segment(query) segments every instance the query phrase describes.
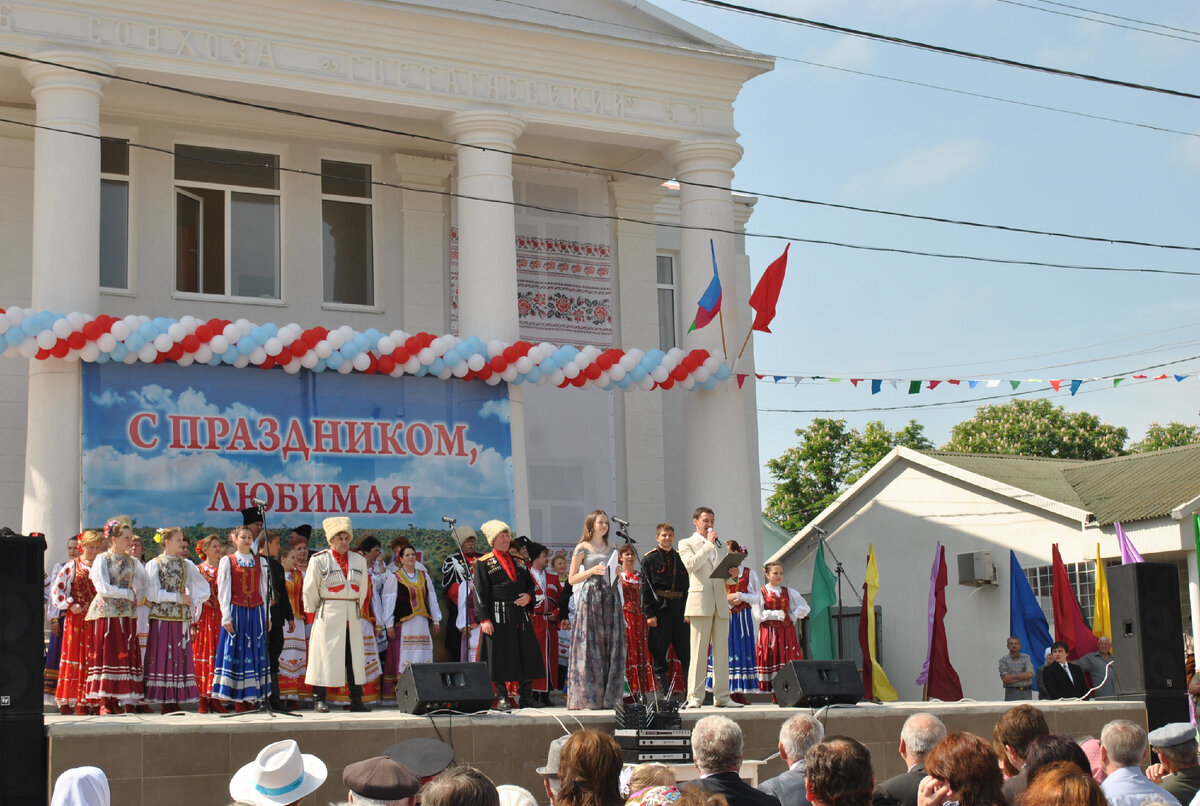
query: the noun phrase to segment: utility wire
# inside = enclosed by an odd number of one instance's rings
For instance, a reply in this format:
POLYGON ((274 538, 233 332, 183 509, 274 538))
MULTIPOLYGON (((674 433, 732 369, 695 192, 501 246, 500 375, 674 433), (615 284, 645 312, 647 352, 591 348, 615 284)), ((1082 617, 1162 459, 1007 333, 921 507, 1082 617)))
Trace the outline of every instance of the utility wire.
MULTIPOLYGON (((639 224, 647 226, 760 238, 867 251, 997 264, 1098 272, 1133 273, 1200 277, 1200 272, 1144 267, 1096 266, 936 252, 852 243, 782 234, 753 232, 709 226, 657 221, 603 213, 595 213, 558 208, 521 202, 474 196, 453 191, 411 186, 383 181, 343 178, 366 185, 418 192, 460 199, 464 199, 592 219, 639 224)), ((173 149, 144 145, 121 139, 58 128, 0 117, 1 123, 95 139, 126 143, 129 147, 215 165, 259 168, 270 167, 279 172, 322 178, 323 174, 318 171, 229 160, 220 160, 192 155, 177 155, 173 149)))
POLYGON ((1165 29, 1200 36, 1200 31, 1186 29, 1110 13, 1068 4, 1051 0, 1037 0, 1045 5, 1051 5, 1076 10, 1107 17, 1165 29))
POLYGON ((686 186, 730 192, 789 202, 917 220, 1018 233, 1057 237, 1094 242, 1188 251, 1200 251, 1200 246, 1166 244, 1128 239, 1073 234, 1008 226, 849 205, 706 183, 694 182, 625 169, 604 167, 592 164, 457 142, 451 139, 400 130, 217 95, 149 81, 66 65, 0 50, 0 56, 28 62, 60 67, 83 73, 218 102, 310 120, 452 146, 469 148, 485 152, 504 153, 516 157, 570 167, 662 182, 673 181, 686 186))
POLYGON ((1200 94, 1104 77, 999 57, 887 35, 745 6, 719 0, 684 0, 692 3, 803 26, 869 39, 931 52, 1075 79, 1195 100, 1200 100, 1200 94))
POLYGON ((1032 5, 1014 0, 995 0, 998 2, 1020 7, 1044 13, 1067 17, 1149 34, 1200 44, 1200 39, 1147 29, 1131 25, 1124 24, 1068 12, 1032 5))

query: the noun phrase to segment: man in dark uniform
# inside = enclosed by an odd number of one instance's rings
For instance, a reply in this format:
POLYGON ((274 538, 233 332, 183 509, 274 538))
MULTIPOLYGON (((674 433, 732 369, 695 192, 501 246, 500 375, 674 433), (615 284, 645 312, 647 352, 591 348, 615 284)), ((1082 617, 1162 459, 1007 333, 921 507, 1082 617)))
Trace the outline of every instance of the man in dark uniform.
POLYGON ((470 526, 460 526, 455 529, 456 542, 461 546, 461 551, 456 551, 446 556, 441 567, 442 588, 445 592, 448 613, 444 633, 444 645, 454 662, 461 662, 462 646, 462 631, 457 627, 458 613, 459 587, 468 584, 476 558, 476 533, 470 526))
MULTIPOLYGON (((294 617, 286 586, 285 571, 278 558, 280 551, 280 536, 277 532, 269 531, 259 541, 259 554, 267 558, 269 567, 271 591, 270 628, 268 635, 268 656, 270 668, 270 680, 271 690, 269 700, 272 710, 287 710, 279 696, 278 672, 280 656, 283 650, 285 621, 289 629, 294 627, 293 621, 294 617)), ((262 526, 262 516, 258 509, 243 510, 243 516, 247 526, 253 527, 248 519, 256 517, 259 530, 262 526)))
POLYGON ((658 547, 646 553, 642 562, 646 578, 650 584, 642 587, 643 605, 648 627, 648 648, 653 660, 653 669, 659 691, 669 697, 675 684, 683 684, 687 678, 689 658, 689 631, 684 619, 684 608, 689 582, 689 576, 680 556, 674 549, 674 529, 670 524, 662 523, 657 526, 655 539, 658 547), (673 647, 682 667, 683 680, 676 681, 669 680, 668 648, 673 647))

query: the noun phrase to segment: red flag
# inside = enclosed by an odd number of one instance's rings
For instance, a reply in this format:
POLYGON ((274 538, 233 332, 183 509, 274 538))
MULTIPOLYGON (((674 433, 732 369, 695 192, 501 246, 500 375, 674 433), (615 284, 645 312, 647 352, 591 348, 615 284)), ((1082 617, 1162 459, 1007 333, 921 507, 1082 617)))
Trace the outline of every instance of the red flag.
POLYGON ((929 657, 929 671, 927 685, 928 697, 948 702, 954 702, 964 699, 960 680, 950 660, 944 620, 947 612, 945 593, 948 581, 944 546, 941 546, 940 561, 935 584, 935 605, 933 626, 929 657))
POLYGON ((770 264, 760 279, 749 299, 749 305, 757 312, 751 330, 770 333, 769 326, 776 314, 776 307, 780 294, 786 270, 788 250, 791 244, 787 244, 782 255, 770 264))
MULTIPOLYGON (((873 684, 873 669, 868 640, 868 622, 865 609, 860 610, 858 635, 861 651, 864 659, 862 672, 863 676, 864 696, 864 701, 870 701, 874 699, 873 684)), ((868 591, 866 582, 864 582, 863 591, 863 600, 867 601, 868 591)))
POLYGON ((1052 597, 1054 621, 1055 641, 1065 641, 1069 647, 1068 660, 1074 660, 1097 650, 1097 639, 1084 619, 1079 605, 1067 575, 1057 544, 1053 544, 1052 549, 1053 574, 1052 597))

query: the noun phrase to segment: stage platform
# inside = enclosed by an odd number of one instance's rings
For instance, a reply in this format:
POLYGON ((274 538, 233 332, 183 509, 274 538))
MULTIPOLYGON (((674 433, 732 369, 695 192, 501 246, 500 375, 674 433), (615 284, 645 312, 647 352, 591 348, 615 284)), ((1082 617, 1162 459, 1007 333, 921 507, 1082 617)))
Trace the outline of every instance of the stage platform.
MULTIPOLYGON (((421 737, 440 739, 454 746, 456 761, 477 766, 499 783, 513 783, 530 789, 542 804, 547 801, 536 768, 544 764, 549 743, 556 737, 581 726, 610 731, 614 726, 614 713, 557 708, 428 717, 399 714, 395 708, 383 706, 365 714, 301 712, 301 718, 257 714, 226 718, 188 713, 165 716, 133 715, 94 717, 45 716, 51 784, 63 770, 82 765, 100 766, 108 776, 115 806, 211 806, 229 803, 228 784, 231 775, 267 744, 285 738, 295 738, 303 751, 321 757, 330 768, 327 783, 305 802, 318 806, 346 799, 341 774, 346 764, 376 755, 398 740, 421 737)), ((878 705, 834 706, 817 710, 828 735, 843 734, 855 737, 871 749, 876 778, 880 780, 905 770, 898 753, 899 731, 911 713, 929 710, 944 720, 950 730, 968 730, 989 739, 997 718, 1014 703, 980 702, 946 704, 913 702, 878 705)), ((1096 736, 1108 720, 1124 718, 1146 725, 1145 705, 1138 702, 1038 702, 1032 703, 1044 711, 1051 730, 1080 739, 1096 736)), ((779 727, 786 718, 804 709, 784 709, 765 703, 737 709, 707 707, 683 712, 683 727, 690 729, 700 717, 715 714, 729 715, 743 727, 746 759, 765 759, 776 752, 779 727)), ((783 763, 776 758, 758 767, 762 779, 782 773, 783 763)))

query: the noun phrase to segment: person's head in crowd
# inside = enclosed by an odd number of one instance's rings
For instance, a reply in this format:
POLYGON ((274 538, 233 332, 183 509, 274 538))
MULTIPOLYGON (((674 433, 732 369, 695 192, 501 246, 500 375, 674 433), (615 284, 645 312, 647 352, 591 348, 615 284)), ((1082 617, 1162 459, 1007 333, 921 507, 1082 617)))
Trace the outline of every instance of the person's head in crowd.
POLYGON ((1025 767, 1027 782, 1031 783, 1040 772, 1050 765, 1059 762, 1067 762, 1076 764, 1082 772, 1090 773, 1090 763, 1085 753, 1075 741, 1068 736, 1057 734, 1049 734, 1034 739, 1028 748, 1025 767))
POLYGON ((83 766, 66 770, 56 780, 51 799, 51 806, 110 806, 111 800, 109 785, 105 774, 100 768, 92 766, 83 766))
MULTIPOLYGON (((724 795, 717 793, 711 792, 695 784, 689 784, 682 789, 674 800, 659 801, 659 803, 668 803, 672 806, 728 806, 728 802, 724 795)), ((643 799, 642 806, 650 806, 649 802, 643 799)), ((666 793, 665 797, 669 797, 669 793, 666 793)))
POLYGON ((438 775, 421 790, 421 806, 500 806, 499 794, 493 782, 478 769, 468 766, 456 766, 448 769, 438 775))
POLYGON ((993 749, 1000 758, 1006 775, 1010 777, 1016 775, 1024 765, 1029 745, 1035 738, 1049 734, 1049 728, 1041 711, 1031 705, 1021 704, 1008 709, 998 720, 993 731, 993 749))
POLYGON ((1079 769, 1075 763, 1067 761, 1058 761, 1042 767, 1036 780, 1030 779, 1028 787, 1021 797, 1021 806, 1108 806, 1108 802, 1100 786, 1091 775, 1079 769))
POLYGON ((544 572, 549 563, 549 549, 544 545, 534 542, 530 542, 527 547, 529 555, 530 567, 539 572, 544 572))
POLYGON ((1070 649, 1068 644, 1064 641, 1056 641, 1050 646, 1052 662, 1063 664, 1068 662, 1068 657, 1070 649))
MULTIPOLYGON (((650 786, 640 791, 631 792, 630 797, 625 801, 625 806, 686 806, 687 803, 691 803, 695 806, 706 806, 707 801, 703 799, 697 800, 693 797, 689 799, 684 796, 679 787, 674 784, 650 786)), ((689 788, 700 792, 706 792, 699 787, 693 786, 689 788)))
POLYGON ((281 553, 281 534, 276 530, 267 530, 259 546, 259 553, 264 556, 275 558, 279 557, 281 553))
POLYGON ((500 806, 537 806, 537 802, 532 793, 521 787, 509 784, 504 784, 496 787, 500 806))
POLYGON ((572 734, 562 746, 559 764, 560 789, 555 802, 561 806, 616 806, 623 803, 619 788, 619 780, 623 762, 621 749, 615 739, 607 733, 596 730, 583 730, 572 734))
POLYGON ((806 798, 814 806, 866 806, 872 802, 874 779, 870 754, 866 747, 853 738, 845 736, 831 736, 809 748, 804 757, 806 798))
POLYGON ((624 572, 631 573, 636 570, 637 558, 636 550, 629 544, 624 544, 618 549, 617 556, 619 565, 624 572))
POLYGON ((1117 769, 1124 767, 1135 767, 1141 764, 1147 753, 1147 735, 1142 727, 1128 720, 1113 720, 1105 725, 1101 734, 1101 758, 1106 774, 1110 775, 1117 769))
POLYGON ((79 542, 80 546, 80 556, 86 563, 90 564, 98 555, 104 551, 104 539, 102 533, 94 530, 86 530, 80 536, 79 542))
POLYGON ((998 759, 993 748, 985 739, 967 732, 954 732, 949 734, 930 751, 925 760, 925 767, 928 774, 936 783, 949 789, 943 801, 957 801, 964 806, 1007 806, 1003 791, 1003 780, 998 759))
POLYGON ((385 756, 380 756, 350 764, 343 770, 343 784, 348 788, 348 802, 362 806, 412 806, 421 787, 420 778, 402 765, 385 756))
POLYGON ((934 715, 927 713, 917 713, 908 717, 901 730, 899 751, 909 767, 921 762, 936 745, 945 738, 947 731, 943 722, 934 715))
POLYGON ((68 560, 73 560, 79 556, 79 534, 68 538, 66 542, 68 560))
POLYGON ((1172 773, 1192 767, 1200 766, 1197 756, 1198 748, 1194 726, 1190 723, 1179 722, 1165 725, 1150 732, 1148 736, 1148 743, 1158 755, 1166 773, 1172 773))
POLYGON ((361 539, 358 550, 365 558, 369 568, 378 560, 382 553, 382 544, 374 534, 368 534, 361 539))
POLYGON ((673 786, 676 782, 676 776, 672 769, 662 764, 652 763, 645 763, 634 766, 629 776, 628 789, 631 796, 652 787, 673 786))
POLYGON ((1106 776, 1101 759, 1100 744, 1100 740, 1094 737, 1090 737, 1079 743, 1082 750, 1089 761, 1091 775, 1099 784, 1105 780, 1106 776))
POLYGON ((214 566, 218 564, 220 559, 224 554, 224 548, 219 535, 213 533, 205 536, 198 541, 195 548, 195 552, 200 561, 209 563, 214 566))
POLYGON ((229 790, 231 797, 236 801, 254 806, 287 806, 300 803, 323 784, 327 776, 327 765, 314 755, 302 754, 296 741, 290 739, 269 744, 260 751, 254 760, 240 768, 230 781, 229 790))
POLYGON ((673 525, 665 523, 660 523, 656 526, 655 539, 657 546, 664 551, 671 551, 673 547, 675 535, 675 531, 673 525))
POLYGON ((782 723, 778 738, 778 750, 782 759, 789 767, 803 760, 808 750, 824 738, 824 729, 822 724, 814 715, 801 713, 782 723))
POLYGON ((561 754, 563 746, 571 735, 565 735, 556 738, 551 742, 547 754, 547 760, 545 765, 536 769, 537 773, 543 777, 545 790, 551 804, 556 804, 561 785, 561 780, 559 773, 561 754))
POLYGON ((568 571, 568 562, 565 554, 561 552, 555 554, 551 562, 551 567, 554 573, 564 579, 568 571))
POLYGON ((742 763, 744 738, 742 730, 736 722, 724 716, 708 716, 699 720, 693 729, 691 738, 694 764, 702 774, 708 774, 728 771, 739 772, 742 763))
POLYGON ((382 754, 414 773, 424 784, 450 766, 454 759, 454 748, 448 744, 438 740, 426 738, 413 738, 396 743, 388 747, 382 754))

